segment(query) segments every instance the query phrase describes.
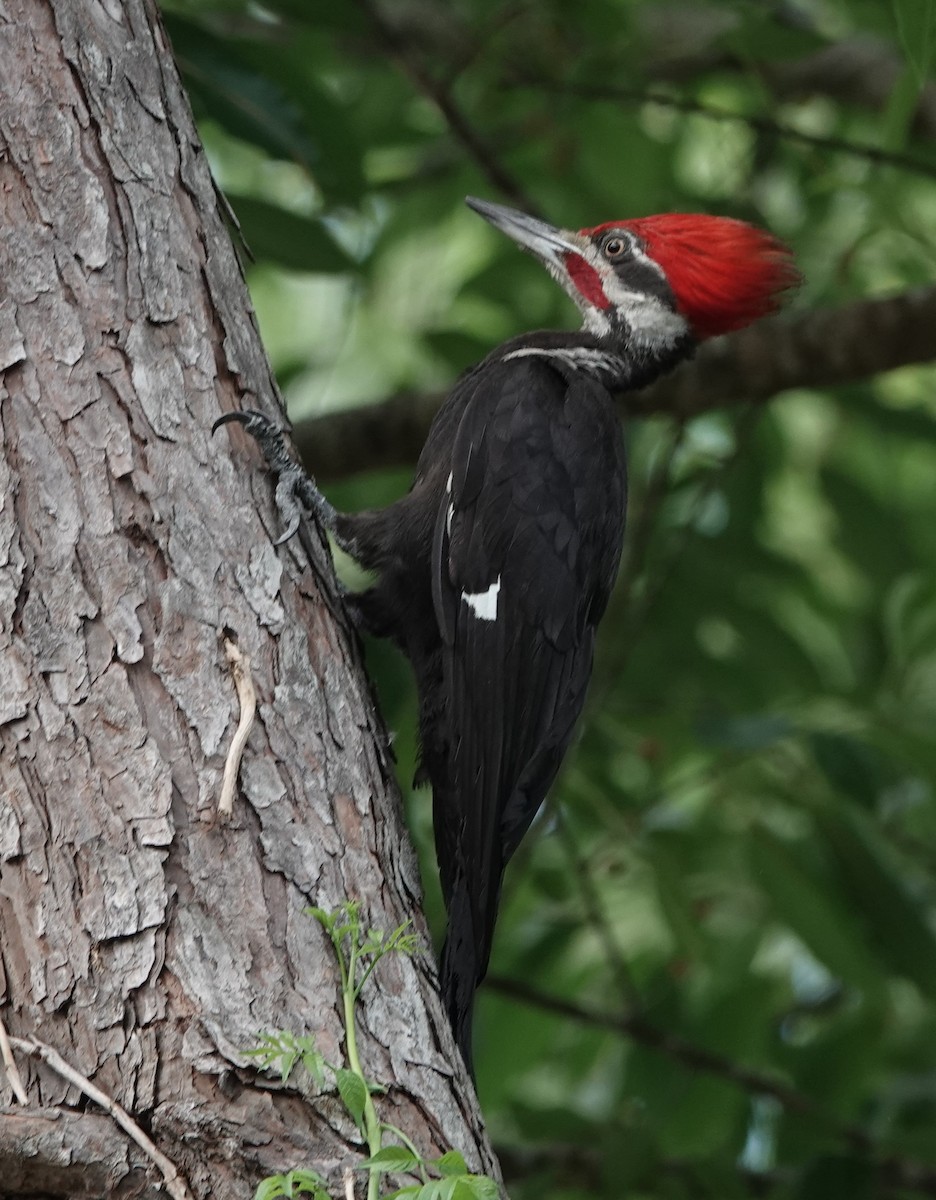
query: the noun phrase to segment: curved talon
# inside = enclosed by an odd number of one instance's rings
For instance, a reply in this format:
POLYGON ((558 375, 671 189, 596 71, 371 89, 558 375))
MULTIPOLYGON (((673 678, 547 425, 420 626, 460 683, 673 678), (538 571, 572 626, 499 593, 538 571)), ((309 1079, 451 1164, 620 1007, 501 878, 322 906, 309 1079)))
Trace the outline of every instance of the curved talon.
POLYGON ((275 490, 275 502, 280 518, 285 523, 285 529, 273 544, 278 546, 289 540, 298 530, 304 510, 302 488, 305 478, 299 470, 293 466, 280 474, 275 490))
POLYGON ((248 433, 252 433, 251 426, 266 429, 275 428, 274 422, 259 410, 251 409, 229 411, 223 414, 212 423, 212 435, 223 425, 234 422, 240 423, 248 433))
POLYGON ((298 510, 293 517, 285 530, 273 543, 274 546, 279 546, 284 544, 292 538, 298 530, 300 525, 300 516, 298 510))
POLYGON ((285 431, 273 420, 256 409, 243 409, 222 414, 213 424, 212 433, 225 424, 236 422, 255 440, 276 480, 275 499, 277 509, 286 530, 273 543, 280 546, 294 536, 298 529, 305 511, 310 512, 327 530, 335 532, 337 513, 318 490, 313 481, 291 457, 287 448, 285 431))

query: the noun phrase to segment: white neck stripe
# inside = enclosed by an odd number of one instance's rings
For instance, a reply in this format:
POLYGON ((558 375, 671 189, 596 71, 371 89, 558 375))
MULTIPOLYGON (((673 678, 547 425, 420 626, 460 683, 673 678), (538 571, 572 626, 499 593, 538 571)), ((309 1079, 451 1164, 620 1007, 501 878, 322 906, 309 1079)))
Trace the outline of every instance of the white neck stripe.
POLYGON ((617 375, 622 373, 621 368, 626 365, 621 358, 604 351, 582 346, 584 347, 546 348, 527 347, 513 351, 503 357, 505 361, 522 357, 535 356, 555 359, 564 363, 571 368, 593 373, 607 373, 617 375))

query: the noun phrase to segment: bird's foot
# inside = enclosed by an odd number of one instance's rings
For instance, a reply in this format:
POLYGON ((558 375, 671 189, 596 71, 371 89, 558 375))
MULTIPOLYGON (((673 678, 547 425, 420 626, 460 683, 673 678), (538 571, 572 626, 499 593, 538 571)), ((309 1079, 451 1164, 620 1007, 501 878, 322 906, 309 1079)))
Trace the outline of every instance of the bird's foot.
POLYGON ((326 530, 335 533, 337 512, 318 489, 313 479, 289 455, 282 430, 274 421, 256 410, 249 409, 225 413, 213 423, 212 433, 225 424, 236 422, 255 440, 276 477, 275 500, 278 512, 285 528, 275 544, 279 545, 289 540, 297 531, 304 511, 311 512, 326 530))

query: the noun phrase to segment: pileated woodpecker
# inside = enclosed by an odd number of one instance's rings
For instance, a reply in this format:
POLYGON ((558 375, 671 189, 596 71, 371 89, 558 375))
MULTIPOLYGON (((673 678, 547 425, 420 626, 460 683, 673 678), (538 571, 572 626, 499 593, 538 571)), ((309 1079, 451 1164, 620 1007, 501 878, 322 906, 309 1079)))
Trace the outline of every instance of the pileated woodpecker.
MULTIPOLYGON (((419 691, 422 769, 433 787, 435 841, 448 922, 440 969, 442 991, 460 1051, 470 1068, 473 996, 488 967, 503 873, 556 776, 583 704, 592 667, 594 636, 618 571, 625 522, 626 470, 620 424, 612 393, 644 386, 690 355, 700 340, 740 328, 775 309, 781 293, 799 281, 789 250, 774 237, 743 222, 709 216, 672 214, 613 222, 572 233, 499 205, 469 197, 469 206, 539 259, 580 308, 584 323, 580 332, 534 332, 511 339, 460 378, 432 424, 409 494, 383 510, 337 513, 286 454, 278 429, 260 413, 229 413, 257 439, 280 478, 276 494, 285 515, 294 495, 324 523, 340 546, 379 577, 372 588, 349 599, 356 617, 368 631, 395 639, 413 663, 419 691)), ((286 537, 299 521, 294 500, 286 537)))

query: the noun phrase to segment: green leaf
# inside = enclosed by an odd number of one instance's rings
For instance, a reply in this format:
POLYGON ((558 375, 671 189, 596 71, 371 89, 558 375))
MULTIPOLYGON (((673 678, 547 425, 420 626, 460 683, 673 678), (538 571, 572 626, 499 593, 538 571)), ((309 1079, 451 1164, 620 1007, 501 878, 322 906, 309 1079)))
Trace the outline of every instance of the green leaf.
POLYGON ((496 1182, 488 1176, 469 1174, 458 1178, 459 1190, 465 1190, 469 1196, 473 1197, 477 1200, 498 1200, 500 1193, 496 1182))
POLYGON ((358 203, 363 193, 362 153, 344 108, 319 81, 317 74, 309 70, 309 35, 291 36, 289 43, 276 46, 262 39, 222 36, 177 13, 166 15, 166 25, 197 116, 212 118, 235 137, 256 146, 274 158, 294 162, 311 175, 330 198, 343 203, 358 203))
POLYGON ((283 1083, 287 1081, 300 1055, 311 1050, 314 1054, 314 1038, 297 1038, 287 1030, 260 1034, 260 1044, 243 1052, 246 1056, 258 1059, 264 1068, 278 1071, 283 1083))
POLYGON ((363 1129, 363 1119, 367 1098, 367 1091, 364 1083, 358 1075, 346 1068, 340 1068, 335 1073, 337 1086, 342 1100, 359 1129, 363 1129))
POLYGON ((320 1089, 325 1085, 325 1069, 327 1064, 324 1058, 313 1045, 302 1048, 302 1063, 316 1085, 320 1089))
POLYGON ((313 1196, 320 1200, 329 1200, 326 1180, 316 1172, 302 1169, 295 1169, 287 1174, 268 1177, 259 1184, 254 1194, 254 1200, 276 1200, 280 1197, 293 1197, 304 1194, 313 1196))
POLYGON ((834 889, 806 872, 794 856, 792 850, 764 827, 754 827, 750 841, 750 857, 753 877, 770 899, 778 917, 787 924, 831 973, 862 989, 879 989, 883 980, 873 957, 857 933, 852 916, 845 905, 839 903, 834 889))
MULTIPOLYGON (((321 222, 286 210, 270 202, 252 197, 225 193, 240 225, 245 242, 255 258, 269 260, 289 269, 319 273, 346 273, 357 269, 357 264, 334 240, 321 222)), ((315 910, 316 917, 321 910, 315 910)))
POLYGON ((894 970, 914 981, 925 995, 932 999, 936 998, 936 940, 923 914, 922 906, 917 904, 894 869, 858 822, 852 818, 831 813, 818 813, 817 823, 833 855, 843 883, 850 893, 859 917, 875 943, 879 954, 894 970))
POLYGON ((391 1145, 382 1148, 375 1155, 361 1161, 358 1165, 358 1169, 371 1169, 381 1172, 404 1172, 419 1166, 420 1161, 418 1157, 405 1147, 398 1145, 391 1145))
POLYGON ((236 53, 257 71, 268 73, 285 98, 290 111, 296 114, 299 127, 315 148, 314 177, 330 202, 358 205, 364 195, 365 183, 362 166, 364 152, 349 116, 347 104, 337 97, 324 80, 324 72, 310 71, 310 57, 317 53, 318 45, 314 34, 299 34, 278 47, 275 57, 270 54, 270 48, 257 39, 243 39, 232 44, 236 53))
POLYGON ((869 1200, 878 1194, 873 1172, 864 1159, 828 1155, 818 1159, 806 1172, 796 1193, 796 1200, 869 1200))
POLYGON ((463 1155, 457 1150, 454 1149, 447 1152, 438 1159, 435 1165, 443 1176, 459 1175, 463 1175, 467 1173, 467 1167, 463 1155))
POLYGON ((277 1175, 266 1178, 260 1182, 255 1191, 254 1196, 254 1200, 276 1200, 285 1195, 284 1188, 284 1181, 285 1177, 281 1175, 277 1175))
POLYGON ((909 64, 898 77, 892 88, 882 120, 881 139, 885 149, 892 151, 902 150, 908 143, 912 120, 919 102, 920 83, 916 69, 913 64, 909 64))
POLYGON ((884 756, 873 747, 853 737, 835 733, 816 732, 809 735, 809 743, 817 763, 832 785, 844 795, 868 808, 874 807, 882 791, 895 780, 895 772, 889 769, 884 756))
POLYGON ((792 733, 793 727, 789 719, 783 716, 767 714, 731 716, 714 713, 706 713, 698 721, 696 727, 700 740, 709 745, 742 752, 751 752, 763 749, 792 733))
POLYGON ((335 915, 317 906, 307 906, 304 910, 305 914, 312 916, 321 924, 327 932, 331 929, 335 921, 335 915))
POLYGON ((936 44, 936 9, 932 0, 893 0, 893 4, 899 39, 904 53, 913 70, 918 89, 923 86, 932 63, 934 48, 936 44))
POLYGON ((174 49, 197 114, 212 117, 233 135, 258 146, 268 153, 297 163, 312 174, 320 158, 319 148, 304 123, 302 113, 274 79, 243 58, 232 40, 211 36, 194 23, 176 15, 166 18, 174 49))

